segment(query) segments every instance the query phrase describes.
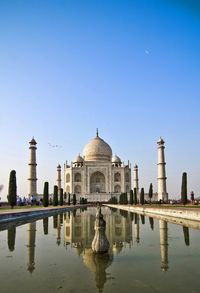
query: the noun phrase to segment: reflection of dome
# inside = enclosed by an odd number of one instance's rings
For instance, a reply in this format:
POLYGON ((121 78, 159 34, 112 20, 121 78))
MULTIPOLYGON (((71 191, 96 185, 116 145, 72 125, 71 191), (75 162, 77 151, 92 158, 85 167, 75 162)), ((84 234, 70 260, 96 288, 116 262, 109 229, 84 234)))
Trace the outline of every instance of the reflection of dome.
POLYGON ((112 158, 112 163, 121 163, 121 159, 116 155, 115 154, 112 158))
POLYGON ((85 157, 85 161, 97 161, 102 160, 107 161, 111 161, 112 154, 112 150, 110 146, 102 139, 98 136, 98 131, 97 134, 95 138, 93 139, 84 147, 83 154, 85 157))
POLYGON ((73 162, 76 163, 82 163, 83 162, 83 158, 79 155, 81 154, 77 155, 77 156, 74 160, 73 162))
POLYGON ((122 251, 123 245, 123 244, 120 240, 120 242, 114 242, 113 245, 113 253, 114 251, 117 255, 118 254, 122 251))
POLYGON ((93 253, 92 249, 90 247, 89 249, 85 249, 85 253, 83 255, 83 261, 87 268, 89 268, 95 275, 96 285, 99 290, 99 292, 102 292, 102 290, 108 278, 107 277, 106 270, 112 263, 113 259, 113 255, 107 254, 97 254, 93 253))

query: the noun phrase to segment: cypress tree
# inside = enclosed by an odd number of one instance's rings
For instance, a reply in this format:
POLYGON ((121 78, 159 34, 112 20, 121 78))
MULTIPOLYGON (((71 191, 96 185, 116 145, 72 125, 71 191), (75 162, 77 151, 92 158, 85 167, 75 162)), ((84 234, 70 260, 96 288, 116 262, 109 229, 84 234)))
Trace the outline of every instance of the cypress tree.
POLYGON ((60 205, 63 206, 63 189, 61 187, 60 192, 60 205))
POLYGON ((133 205, 133 190, 131 188, 130 193, 130 205, 133 205))
POLYGON ((125 203, 127 206, 128 202, 128 196, 126 191, 125 196, 125 203))
POLYGON ((58 204, 58 186, 56 185, 54 185, 53 201, 53 206, 57 206, 58 204))
POLYGON ((137 190, 138 189, 134 188, 134 204, 137 205, 137 190))
POLYGON ((151 182, 150 185, 149 190, 149 194, 150 204, 153 196, 153 186, 151 182))
POLYGON ((194 192, 192 190, 191 195, 191 201, 193 204, 194 200, 194 192))
POLYGON ((9 205, 13 208, 16 205, 17 193, 16 176, 16 171, 14 170, 13 169, 10 173, 9 183, 8 194, 8 201, 9 205))
POLYGON ((66 202, 67 198, 67 194, 68 193, 64 192, 64 199, 66 202))
POLYGON ((48 207, 49 203, 49 186, 48 182, 45 182, 44 184, 43 199, 43 205, 44 207, 48 207))
POLYGON ((70 205, 70 193, 68 193, 68 205, 70 205))
POLYGON ((72 201, 73 205, 76 205, 76 194, 73 194, 73 198, 72 201))
POLYGON ((141 188, 140 199, 141 206, 142 205, 144 205, 144 188, 141 188))
POLYGON ((187 174, 185 171, 182 175, 182 179, 181 194, 181 200, 184 205, 187 204, 187 174))

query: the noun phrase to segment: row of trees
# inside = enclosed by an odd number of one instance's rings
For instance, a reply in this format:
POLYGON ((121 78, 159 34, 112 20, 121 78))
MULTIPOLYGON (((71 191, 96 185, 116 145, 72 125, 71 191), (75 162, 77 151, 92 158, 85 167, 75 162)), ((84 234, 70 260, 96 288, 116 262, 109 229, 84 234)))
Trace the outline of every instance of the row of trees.
MULTIPOLYGON (((135 187, 133 191, 132 189, 130 192, 130 197, 128 201, 128 197, 127 192, 125 193, 121 193, 119 199, 119 204, 124 204, 137 205, 139 203, 143 205, 144 205, 145 201, 144 194, 144 188, 141 188, 141 191, 139 196, 139 200, 136 198, 138 197, 137 193, 137 189, 135 187)), ((149 190, 149 195, 150 203, 153 196, 153 186, 151 182, 149 190)), ((116 197, 114 195, 109 202, 113 204, 117 204, 118 202, 116 197)))
MULTIPOLYGON (((64 204, 64 200, 65 198, 65 202, 69 205, 71 204, 71 196, 72 195, 68 194, 68 199, 66 192, 63 195, 63 190, 61 187, 60 192, 60 201, 58 198, 58 187, 56 184, 54 187, 53 198, 52 205, 54 206, 58 206, 58 205, 62 206, 64 204)), ((46 207, 51 203, 49 199, 49 186, 48 182, 45 182, 44 184, 43 201, 43 206, 46 207)), ((72 197, 72 204, 75 205, 77 204, 76 194, 73 194, 72 197)), ((86 202, 84 198, 80 198, 80 204, 85 204, 86 202)))
MULTIPOLYGON (((43 200, 43 204, 46 208, 49 204, 53 204, 53 206, 57 206, 58 204, 62 206, 64 202, 64 198, 68 205, 70 205, 71 203, 71 195, 69 194, 68 193, 68 199, 67 197, 66 191, 63 196, 63 190, 61 187, 60 194, 60 198, 58 201, 58 187, 56 184, 54 187, 53 198, 53 202, 51 203, 49 199, 49 186, 48 182, 44 182, 43 200)), ((17 195, 16 170, 12 170, 10 173, 8 193, 8 200, 9 204, 12 208, 16 205, 17 197, 17 195)), ((143 205, 145 203, 144 194, 144 188, 141 188, 140 197, 139 201, 138 202, 137 196, 137 192, 136 188, 133 188, 135 189, 130 191, 130 199, 128 202, 128 198, 127 193, 123 193, 120 195, 119 202, 121 204, 128 204, 128 203, 132 205, 135 204, 135 205, 139 203, 143 205)), ((187 195, 187 174, 185 171, 182 176, 181 195, 181 201, 184 205, 187 204, 188 200, 187 195)), ((150 204, 153 196, 153 186, 151 182, 149 189, 149 193, 148 193, 150 204)), ((76 205, 77 202, 75 193, 72 196, 72 204, 76 205)), ((114 203, 114 204, 118 203, 117 199, 116 197, 112 197, 110 201, 110 203, 114 203)), ((87 199, 81 198, 80 199, 80 204, 84 204, 87 203, 87 199)), ((191 196, 191 200, 193 203, 194 199, 194 194, 192 191, 191 196)))
MULTIPOLYGON (((139 203, 142 205, 146 204, 145 203, 144 192, 144 188, 141 188, 141 193, 140 191, 139 199, 137 199, 137 191, 135 187, 133 191, 132 189, 130 192, 130 198, 128 202, 128 198, 127 193, 121 193, 119 198, 119 204, 128 204, 133 205, 133 204, 137 205, 139 203)), ((187 195, 187 174, 185 171, 182 175, 181 194, 181 201, 184 205, 187 204, 188 200, 187 195)), ((150 203, 151 203, 153 196, 153 186, 151 182, 149 189, 149 191, 148 195, 150 203)), ((118 202, 117 198, 113 196, 109 202, 115 204, 117 204, 118 202)), ((194 199, 194 194, 195 193, 191 192, 191 200, 193 203, 194 199)))

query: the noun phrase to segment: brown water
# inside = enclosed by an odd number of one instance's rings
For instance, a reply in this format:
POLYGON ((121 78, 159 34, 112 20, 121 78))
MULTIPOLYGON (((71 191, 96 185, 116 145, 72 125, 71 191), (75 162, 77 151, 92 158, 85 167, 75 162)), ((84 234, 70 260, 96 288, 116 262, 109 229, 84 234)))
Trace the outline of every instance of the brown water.
POLYGON ((121 211, 112 212, 107 208, 103 208, 102 212, 107 223, 106 233, 110 243, 110 249, 109 254, 100 256, 93 254, 90 247, 94 236, 94 225, 96 209, 88 207, 87 211, 81 212, 77 209, 76 214, 70 213, 54 216, 19 226, 9 225, 9 229, 0 231, 0 292, 21 292, 43 292, 117 292, 168 292, 195 293, 200 292, 200 231, 168 223, 163 221, 121 211))

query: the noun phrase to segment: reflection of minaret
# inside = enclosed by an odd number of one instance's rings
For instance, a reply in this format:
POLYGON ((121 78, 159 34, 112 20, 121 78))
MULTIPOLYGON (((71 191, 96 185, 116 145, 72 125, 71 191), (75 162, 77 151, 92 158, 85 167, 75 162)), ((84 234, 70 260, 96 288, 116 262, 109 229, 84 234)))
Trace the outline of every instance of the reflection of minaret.
POLYGON ((36 195, 37 195, 37 183, 36 166, 37 166, 36 159, 36 149, 37 149, 36 145, 37 143, 33 137, 32 139, 29 143, 30 145, 29 150, 30 148, 30 160, 29 164, 30 168, 30 174, 29 179, 28 179, 30 184, 29 185, 29 196, 36 195))
POLYGON ((58 193, 59 198, 60 197, 61 183, 61 168, 60 163, 57 167, 57 171, 58 175, 57 179, 58 193))
POLYGON ((161 263, 161 268, 163 271, 167 271, 168 269, 168 227, 167 222, 163 220, 159 220, 160 238, 160 245, 161 263))
POLYGON ((35 247, 36 231, 36 222, 33 222, 28 224, 28 246, 27 244, 28 250, 28 257, 29 261, 27 270, 31 273, 34 271, 35 267, 35 261, 34 263, 35 255, 35 247))
POLYGON ((12 251, 14 251, 15 247, 15 240, 16 232, 16 228, 17 227, 13 226, 9 228, 8 227, 7 241, 9 250, 12 251))
POLYGON ((57 245, 60 245, 61 241, 61 228, 60 219, 60 215, 58 215, 57 230, 57 245))
POLYGON ((168 200, 168 196, 167 192, 166 181, 167 177, 166 176, 165 165, 166 165, 165 161, 164 148, 165 148, 164 143, 165 143, 163 139, 161 138, 160 138, 157 143, 158 145, 158 176, 157 180, 158 184, 158 200, 164 200, 164 201, 168 200))
POLYGON ((138 166, 136 163, 134 167, 133 178, 133 188, 136 188, 137 192, 137 197, 139 194, 139 185, 138 170, 138 166))
POLYGON ((135 214, 135 239, 138 244, 140 242, 140 238, 139 233, 140 232, 139 229, 139 215, 137 214, 135 214))

